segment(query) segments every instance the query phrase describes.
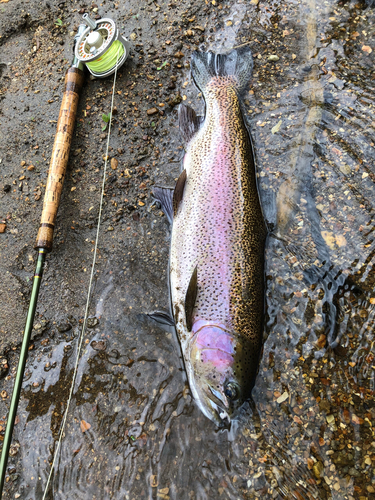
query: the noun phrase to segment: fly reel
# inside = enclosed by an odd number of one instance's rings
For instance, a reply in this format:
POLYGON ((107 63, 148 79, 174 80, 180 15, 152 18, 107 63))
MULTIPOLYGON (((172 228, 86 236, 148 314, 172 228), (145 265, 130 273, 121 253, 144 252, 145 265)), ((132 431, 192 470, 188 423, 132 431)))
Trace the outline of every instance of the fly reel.
POLYGON ((92 75, 98 78, 103 78, 114 73, 116 69, 122 66, 127 58, 129 53, 130 45, 128 41, 120 35, 119 31, 114 21, 108 18, 103 18, 96 21, 90 18, 88 14, 84 14, 83 19, 87 27, 78 37, 75 49, 75 55, 77 59, 85 64, 92 75))

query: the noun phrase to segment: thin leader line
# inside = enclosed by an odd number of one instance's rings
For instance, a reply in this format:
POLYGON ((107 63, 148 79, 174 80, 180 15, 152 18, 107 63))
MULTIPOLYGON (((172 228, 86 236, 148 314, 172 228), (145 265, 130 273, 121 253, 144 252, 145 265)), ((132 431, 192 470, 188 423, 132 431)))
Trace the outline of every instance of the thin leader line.
POLYGON ((114 76, 109 125, 107 141, 105 161, 101 194, 99 212, 97 227, 93 259, 91 272, 88 291, 86 305, 84 320, 80 336, 75 366, 70 390, 66 408, 62 422, 56 449, 55 450, 53 460, 47 482, 45 488, 42 500, 45 500, 51 480, 64 433, 65 426, 69 409, 73 394, 78 368, 83 339, 86 328, 88 314, 91 294, 91 291, 96 261, 98 242, 101 220, 102 211, 104 196, 104 191, 108 159, 109 144, 111 131, 111 121, 114 102, 115 85, 116 81, 119 52, 118 50, 114 76))

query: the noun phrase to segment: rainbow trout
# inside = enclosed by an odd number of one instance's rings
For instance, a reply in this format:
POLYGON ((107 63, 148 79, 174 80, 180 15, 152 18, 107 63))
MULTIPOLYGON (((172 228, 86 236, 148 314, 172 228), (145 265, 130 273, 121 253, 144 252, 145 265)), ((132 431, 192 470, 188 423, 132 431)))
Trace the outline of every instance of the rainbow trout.
POLYGON ((257 372, 262 343, 264 306, 264 252, 266 229, 258 196, 254 160, 250 138, 241 113, 240 95, 248 83, 252 73, 252 55, 247 47, 225 54, 194 52, 191 63, 192 78, 204 97, 206 107, 204 121, 190 107, 182 105, 179 111, 179 126, 186 143, 186 152, 183 162, 183 169, 174 190, 155 188, 154 196, 172 221, 172 229, 169 272, 172 310, 174 322, 181 345, 190 387, 197 404, 205 415, 219 425, 231 420, 244 401, 250 398, 257 372))

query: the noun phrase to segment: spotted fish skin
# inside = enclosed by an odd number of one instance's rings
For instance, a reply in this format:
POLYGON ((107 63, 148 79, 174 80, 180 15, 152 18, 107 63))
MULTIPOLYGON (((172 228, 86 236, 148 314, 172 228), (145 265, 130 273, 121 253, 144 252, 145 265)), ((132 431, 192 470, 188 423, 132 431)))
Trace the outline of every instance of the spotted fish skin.
POLYGON ((232 51, 229 55, 195 52, 192 59, 192 74, 205 99, 206 109, 204 121, 201 125, 192 110, 184 108, 180 111, 180 126, 183 135, 189 138, 183 163, 185 178, 182 199, 175 203, 171 238, 170 269, 171 300, 176 328, 180 341, 191 390, 204 414, 219 424, 225 418, 230 418, 244 401, 250 397, 257 371, 262 342, 264 307, 264 251, 266 230, 258 194, 254 161, 250 138, 241 111, 239 94, 250 78, 252 65, 251 52, 246 51, 232 51))

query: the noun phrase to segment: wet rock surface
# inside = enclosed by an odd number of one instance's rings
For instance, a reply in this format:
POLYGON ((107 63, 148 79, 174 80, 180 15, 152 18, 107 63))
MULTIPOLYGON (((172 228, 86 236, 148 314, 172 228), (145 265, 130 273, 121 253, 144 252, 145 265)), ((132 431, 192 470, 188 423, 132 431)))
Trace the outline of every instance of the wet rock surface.
MULTIPOLYGON (((11 0, 0 4, 0 268, 2 272, 0 311, 0 440, 4 432, 36 261, 33 245, 37 232, 66 69, 70 66, 72 41, 82 13, 112 17, 132 44, 130 57, 117 75, 103 212, 88 321, 73 399, 51 492, 54 499, 122 499, 267 498, 371 499, 375 493, 374 323, 373 220, 374 180, 374 12, 361 2, 200 1, 77 3, 71 0, 39 2, 11 0), (264 350, 254 394, 254 407, 249 406, 232 430, 219 432, 196 408, 187 386, 176 339, 149 322, 144 313, 168 307, 167 272, 169 229, 163 213, 150 197, 153 184, 173 186, 180 171, 183 146, 177 127, 177 108, 181 101, 202 112, 205 103, 188 76, 191 51, 200 48, 229 48, 249 42, 254 56, 254 78, 243 101, 244 115, 252 133, 264 213, 272 232, 267 249, 267 315, 264 350)), ((84 317, 95 239, 107 137, 102 116, 110 112, 113 79, 87 80, 81 95, 74 139, 56 226, 53 251, 47 258, 11 452, 4 498, 42 499, 68 397, 84 317)))

